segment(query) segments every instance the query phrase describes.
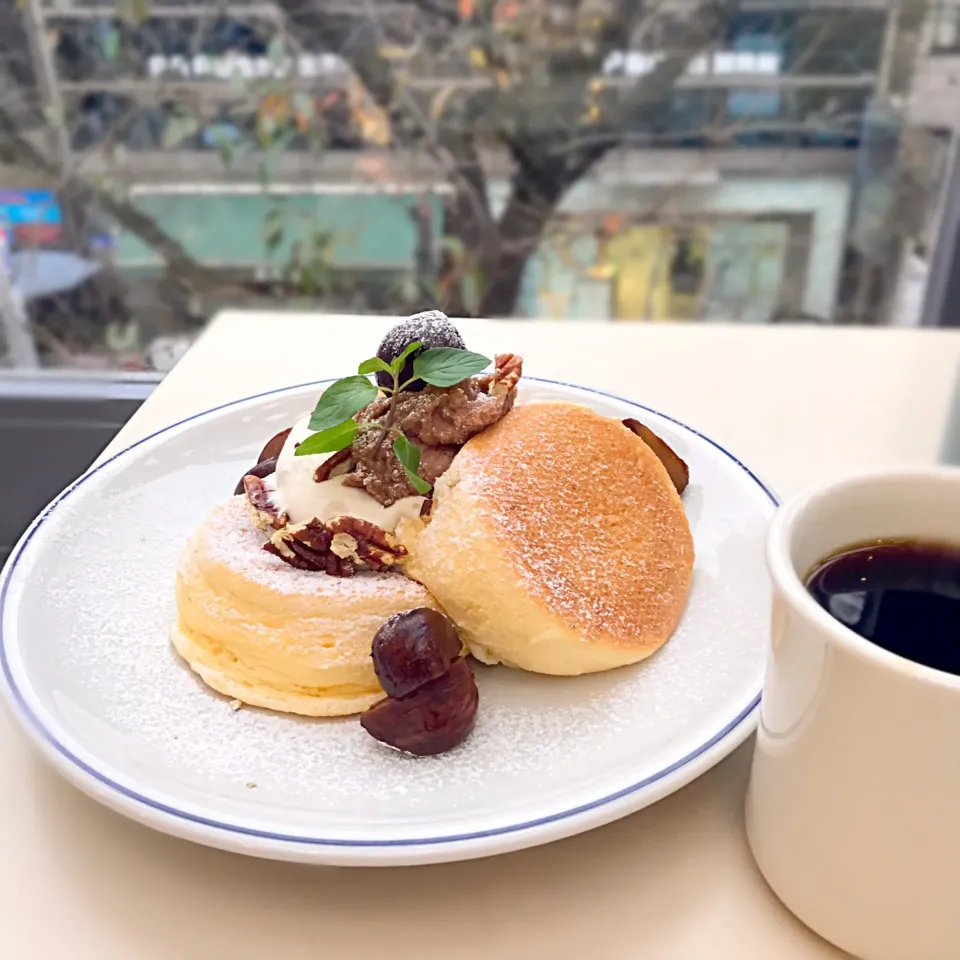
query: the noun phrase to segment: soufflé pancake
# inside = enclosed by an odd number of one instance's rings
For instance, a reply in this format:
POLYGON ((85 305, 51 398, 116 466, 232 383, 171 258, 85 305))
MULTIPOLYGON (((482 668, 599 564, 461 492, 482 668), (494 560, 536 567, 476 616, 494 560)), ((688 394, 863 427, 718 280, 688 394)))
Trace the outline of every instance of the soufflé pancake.
POLYGON ((346 579, 295 568, 263 549, 263 535, 254 525, 245 496, 236 496, 216 508, 194 533, 182 553, 176 580, 178 620, 172 632, 173 645, 191 667, 211 688, 250 705, 311 716, 334 716, 358 713, 384 697, 371 660, 372 639, 385 620, 397 613, 419 607, 437 608, 425 587, 399 573, 364 571, 346 579))
POLYGON ((695 546, 681 500, 667 470, 650 447, 621 423, 581 406, 559 403, 535 403, 518 406, 500 422, 467 442, 436 486, 429 523, 405 519, 397 530, 409 553, 405 571, 426 586, 455 623, 475 658, 544 674, 577 675, 619 667, 647 658, 668 640, 681 618, 692 578, 695 546))

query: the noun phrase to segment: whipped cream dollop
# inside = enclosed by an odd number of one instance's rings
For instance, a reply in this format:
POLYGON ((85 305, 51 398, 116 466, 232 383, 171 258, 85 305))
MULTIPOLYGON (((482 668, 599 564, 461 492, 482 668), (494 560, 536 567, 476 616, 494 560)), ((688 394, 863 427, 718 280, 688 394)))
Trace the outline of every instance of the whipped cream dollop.
POLYGON ((384 507, 363 489, 343 486, 343 476, 335 476, 319 483, 314 480, 315 471, 332 455, 328 453, 315 455, 295 456, 295 447, 313 432, 309 427, 310 416, 306 415, 294 424, 278 458, 273 480, 273 498, 279 508, 287 513, 292 523, 299 524, 315 519, 326 521, 338 516, 348 516, 372 522, 387 532, 394 532, 401 518, 418 516, 425 497, 415 496, 402 498, 389 507, 384 507))

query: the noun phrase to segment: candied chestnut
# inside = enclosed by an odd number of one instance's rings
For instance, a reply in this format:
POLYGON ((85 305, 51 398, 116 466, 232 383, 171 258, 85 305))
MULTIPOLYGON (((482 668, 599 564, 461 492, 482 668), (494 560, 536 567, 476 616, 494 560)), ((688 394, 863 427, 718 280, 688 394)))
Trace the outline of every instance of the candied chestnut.
POLYGON ((622 421, 624 425, 648 445, 665 467, 678 493, 682 494, 689 482, 689 470, 687 464, 675 453, 671 447, 651 430, 637 420, 630 418, 622 421))
MULTIPOLYGON (((416 351, 408 358, 401 373, 401 383, 409 379, 413 374, 413 359, 424 349, 446 347, 465 350, 465 343, 460 333, 443 312, 434 310, 414 315, 393 327, 384 338, 376 355, 388 364, 400 356, 409 344, 420 341, 424 347, 416 351)), ((389 387, 393 385, 393 377, 381 370, 377 375, 377 382, 382 386, 389 387)), ((421 390, 427 385, 421 380, 416 380, 407 387, 408 390, 421 390)))
POLYGON ((277 460, 291 431, 290 427, 273 436, 267 443, 262 450, 256 462, 261 463, 268 460, 277 460))
POLYGON ((443 614, 428 608, 416 608, 394 615, 384 622, 374 637, 372 651, 374 669, 384 691, 391 698, 405 697, 426 683, 442 675, 461 654, 462 643, 454 624, 443 614))
POLYGON ((407 753, 419 756, 435 755, 450 750, 464 741, 473 728, 479 701, 479 695, 470 666, 465 659, 461 658, 453 663, 445 673, 421 686, 411 694, 401 699, 388 698, 376 704, 361 715, 360 721, 365 730, 377 740, 407 753))
MULTIPOLYGON (((276 469, 277 461, 275 457, 271 459, 262 460, 244 473, 244 476, 254 476, 262 479, 273 474, 276 469)), ((243 478, 242 476, 234 491, 234 495, 239 495, 245 492, 244 487, 243 478)))

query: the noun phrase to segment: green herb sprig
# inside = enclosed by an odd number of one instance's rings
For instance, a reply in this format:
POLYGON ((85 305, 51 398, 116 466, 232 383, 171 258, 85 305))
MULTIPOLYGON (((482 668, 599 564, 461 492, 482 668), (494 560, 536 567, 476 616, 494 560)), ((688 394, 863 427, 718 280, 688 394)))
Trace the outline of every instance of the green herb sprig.
MULTIPOLYGON (((424 346, 418 341, 408 345, 401 355, 389 363, 375 356, 359 364, 357 374, 337 380, 322 393, 309 421, 310 429, 316 431, 299 444, 295 456, 335 453, 352 445, 360 424, 353 418, 365 407, 377 398, 378 388, 368 375, 386 371, 392 379, 392 385, 379 388, 391 399, 373 452, 375 456, 393 427, 399 395, 417 379, 441 388, 453 386, 482 371, 490 362, 489 358, 466 350, 442 347, 424 350, 414 358, 412 376, 401 384, 400 379, 404 365, 411 354, 424 346)), ((420 450, 401 433, 391 447, 413 487, 421 494, 428 493, 432 486, 419 476, 420 450)))

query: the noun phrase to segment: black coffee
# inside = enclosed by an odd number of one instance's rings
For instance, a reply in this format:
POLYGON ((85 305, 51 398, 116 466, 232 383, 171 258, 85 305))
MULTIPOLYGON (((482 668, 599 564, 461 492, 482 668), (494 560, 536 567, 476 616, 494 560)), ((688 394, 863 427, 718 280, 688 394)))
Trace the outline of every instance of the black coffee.
POLYGON ((960 676, 960 546, 924 541, 892 542, 881 541, 846 549, 822 561, 807 578, 806 586, 818 603, 838 620, 868 640, 909 660, 960 676))

